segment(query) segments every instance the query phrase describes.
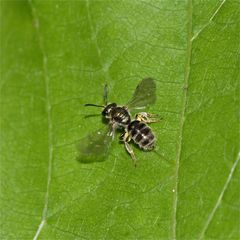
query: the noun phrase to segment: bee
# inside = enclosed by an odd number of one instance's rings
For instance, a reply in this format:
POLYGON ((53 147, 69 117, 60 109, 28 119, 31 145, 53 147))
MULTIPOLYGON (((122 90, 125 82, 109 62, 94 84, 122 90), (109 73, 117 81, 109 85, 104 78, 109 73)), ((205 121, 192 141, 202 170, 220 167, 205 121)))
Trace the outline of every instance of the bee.
POLYGON ((90 134, 82 140, 80 145, 78 145, 79 155, 78 159, 82 162, 92 162, 103 161, 106 159, 111 143, 114 138, 115 133, 118 128, 124 131, 120 137, 120 141, 124 142, 126 150, 130 155, 136 167, 136 158, 132 149, 129 143, 131 140, 143 150, 152 150, 156 144, 156 139, 151 129, 147 124, 150 123, 159 121, 158 115, 150 114, 143 112, 137 113, 132 121, 132 119, 130 111, 134 111, 145 108, 156 102, 156 86, 155 81, 151 78, 145 78, 138 84, 130 101, 125 106, 119 106, 115 103, 108 103, 108 89, 106 84, 104 88, 104 105, 91 104, 91 103, 86 104, 83 106, 93 106, 102 108, 102 117, 108 120, 109 129, 104 130, 100 129, 95 132, 90 134))

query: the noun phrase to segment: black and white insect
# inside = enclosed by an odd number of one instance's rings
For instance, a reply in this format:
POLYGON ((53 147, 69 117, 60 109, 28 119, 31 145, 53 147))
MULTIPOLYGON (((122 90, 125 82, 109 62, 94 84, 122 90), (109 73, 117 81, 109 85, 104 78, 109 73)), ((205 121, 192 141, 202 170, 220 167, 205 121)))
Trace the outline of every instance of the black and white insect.
POLYGON ((102 114, 104 118, 108 120, 109 129, 103 131, 102 129, 90 134, 84 139, 81 142, 78 148, 79 150, 79 155, 78 159, 82 162, 90 162, 103 161, 106 159, 108 151, 117 129, 124 130, 120 137, 120 141, 124 143, 127 151, 130 155, 136 167, 136 158, 132 148, 129 143, 131 140, 143 150, 151 150, 155 147, 156 139, 151 129, 148 125, 149 123, 158 122, 160 119, 157 114, 151 114, 144 112, 137 113, 133 120, 130 111, 136 111, 147 107, 150 105, 155 103, 156 99, 156 86, 155 81, 151 78, 144 78, 137 86, 131 100, 125 106, 120 106, 115 103, 108 103, 108 90, 107 85, 105 85, 104 92, 104 105, 90 104, 85 104, 85 106, 93 106, 102 108, 102 114))

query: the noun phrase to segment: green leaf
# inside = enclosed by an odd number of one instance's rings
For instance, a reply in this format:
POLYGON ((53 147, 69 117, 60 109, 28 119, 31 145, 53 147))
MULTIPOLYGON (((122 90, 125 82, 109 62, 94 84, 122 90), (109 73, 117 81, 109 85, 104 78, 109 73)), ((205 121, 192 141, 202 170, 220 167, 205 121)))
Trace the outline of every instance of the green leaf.
POLYGON ((42 1, 1 1, 1 133, 1 204, 1 239, 184 239, 239 239, 240 204, 239 189, 240 170, 239 161, 239 90, 240 8, 239 1, 230 0, 188 1, 132 1, 128 0, 118 1, 42 1), (86 118, 85 116, 100 113, 98 108, 83 108, 84 103, 102 104, 104 83, 109 83, 109 100, 123 105, 130 100, 136 86, 145 77, 155 78, 157 85, 157 103, 148 110, 152 113, 160 114, 164 120, 151 126, 158 139, 156 151, 144 152, 134 147, 139 166, 135 169, 123 145, 114 139, 107 161, 85 164, 76 161, 76 143, 80 143, 82 138, 104 126, 100 116, 86 118))

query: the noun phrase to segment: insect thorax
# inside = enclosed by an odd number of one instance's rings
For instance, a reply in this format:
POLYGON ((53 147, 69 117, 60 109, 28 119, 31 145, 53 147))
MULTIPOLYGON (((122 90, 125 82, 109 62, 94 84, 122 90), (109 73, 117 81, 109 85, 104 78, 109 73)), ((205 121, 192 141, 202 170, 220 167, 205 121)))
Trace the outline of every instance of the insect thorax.
POLYGON ((119 125, 124 127, 128 125, 131 121, 130 113, 128 111, 125 107, 117 107, 113 109, 111 113, 111 120, 114 122, 118 123, 119 125))
POLYGON ((108 104, 104 109, 102 113, 102 114, 105 118, 109 119, 111 123, 115 123, 119 125, 120 127, 124 127, 128 125, 131 121, 130 113, 128 111, 126 107, 122 107, 118 106, 114 103, 110 104, 108 104))

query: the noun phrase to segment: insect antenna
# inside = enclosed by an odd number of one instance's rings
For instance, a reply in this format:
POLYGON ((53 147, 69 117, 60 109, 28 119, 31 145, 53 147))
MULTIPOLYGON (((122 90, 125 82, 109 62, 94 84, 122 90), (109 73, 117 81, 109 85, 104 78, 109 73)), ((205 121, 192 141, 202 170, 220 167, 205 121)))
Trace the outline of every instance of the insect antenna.
POLYGON ((94 104, 84 104, 84 106, 91 106, 100 107, 104 108, 106 106, 94 104))
POLYGON ((104 104, 107 105, 108 101, 108 86, 109 85, 105 84, 104 89, 104 95, 103 96, 104 104))

